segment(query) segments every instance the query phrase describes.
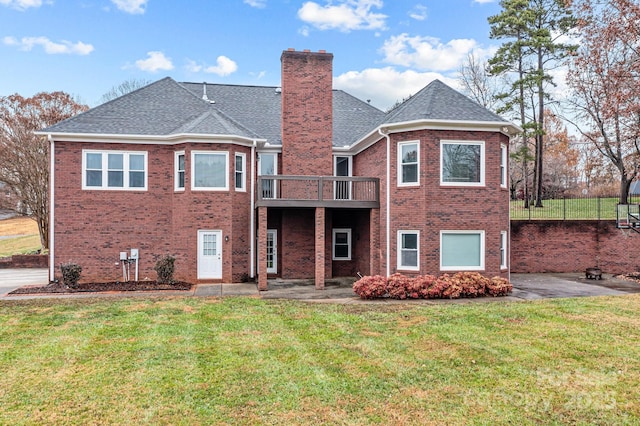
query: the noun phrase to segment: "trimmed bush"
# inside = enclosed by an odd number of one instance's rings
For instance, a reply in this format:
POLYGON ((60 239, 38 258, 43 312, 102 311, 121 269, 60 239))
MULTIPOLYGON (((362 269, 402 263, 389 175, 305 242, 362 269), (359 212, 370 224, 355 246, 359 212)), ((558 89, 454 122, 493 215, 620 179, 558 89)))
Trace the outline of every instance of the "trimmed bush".
POLYGON ((494 297, 499 296, 505 296, 511 293, 513 289, 512 285, 507 279, 496 276, 490 279, 486 287, 486 294, 494 297))
POLYGON ((63 283, 70 288, 76 288, 79 280, 81 276, 82 268, 80 265, 74 262, 68 262, 60 265, 63 283))
POLYGON ((387 279, 379 275, 374 276, 365 276, 354 283, 353 290, 361 299, 373 299, 382 297, 387 294, 387 279))
POLYGON ((398 273, 396 273, 387 278, 387 291, 390 298, 403 300, 407 298, 408 288, 412 282, 414 280, 398 273))
POLYGON ((173 276, 175 268, 174 264, 175 262, 175 257, 168 255, 164 255, 155 263, 154 269, 157 273, 157 282, 160 283, 169 283, 169 284, 174 282, 173 276))
POLYGON ((445 274, 437 277, 430 275, 424 275, 413 278, 407 277, 399 273, 395 273, 386 279, 381 276, 366 276, 355 282, 353 286, 354 292, 363 299, 372 299, 387 296, 391 298, 403 300, 408 298, 415 299, 421 298, 428 299, 434 299, 445 298, 454 299, 462 297, 471 298, 489 295, 494 296, 504 296, 511 293, 513 287, 508 280, 497 276, 490 279, 477 272, 458 272, 453 275, 445 274))

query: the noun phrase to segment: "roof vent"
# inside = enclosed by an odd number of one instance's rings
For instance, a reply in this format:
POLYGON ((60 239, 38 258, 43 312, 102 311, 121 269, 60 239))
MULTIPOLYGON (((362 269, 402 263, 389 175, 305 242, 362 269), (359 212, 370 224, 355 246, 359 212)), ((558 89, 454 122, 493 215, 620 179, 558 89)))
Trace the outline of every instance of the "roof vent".
POLYGON ((281 87, 277 87, 275 90, 276 95, 277 94, 281 94, 282 90, 282 88, 281 87))
POLYGON ((209 102, 210 104, 214 104, 215 102, 214 100, 210 100, 207 95, 207 89, 206 82, 203 82, 203 92, 202 99, 205 101, 209 102))

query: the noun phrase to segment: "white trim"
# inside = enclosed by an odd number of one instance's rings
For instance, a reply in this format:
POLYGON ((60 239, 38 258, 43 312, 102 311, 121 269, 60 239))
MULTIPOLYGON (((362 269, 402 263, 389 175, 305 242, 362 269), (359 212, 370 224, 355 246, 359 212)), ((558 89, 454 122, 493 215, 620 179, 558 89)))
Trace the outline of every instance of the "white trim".
POLYGON ((349 228, 333 228, 332 231, 332 260, 337 261, 348 261, 352 260, 351 253, 352 255, 352 230, 349 228), (346 242, 348 252, 346 257, 336 257, 335 253, 336 241, 336 233, 347 233, 347 244, 346 242))
POLYGON ((277 229, 267 229, 266 235, 268 240, 268 235, 272 233, 273 249, 273 266, 270 268, 267 266, 266 270, 268 274, 278 274, 278 267, 277 269, 278 262, 278 234, 277 229))
POLYGON ((229 151, 218 151, 208 150, 206 151, 191 151, 190 172, 191 179, 190 183, 190 187, 192 191, 229 191, 229 151), (196 186, 195 174, 196 172, 196 165, 195 156, 197 155, 224 155, 224 160, 225 168, 224 175, 225 181, 224 186, 218 187, 200 187, 196 186))
POLYGON ((246 192, 247 181, 246 177, 247 173, 247 169, 246 154, 237 152, 234 155, 234 188, 236 192, 246 192), (242 170, 240 171, 242 179, 241 180, 242 185, 239 189, 237 186, 237 175, 238 171, 236 167, 236 162, 238 157, 241 157, 242 170))
POLYGON ((386 213, 385 223, 386 231, 386 252, 385 256, 386 266, 386 276, 391 276, 390 272, 391 268, 390 263, 390 250, 391 246, 390 237, 390 225, 391 221, 390 214, 390 198, 391 166, 390 162, 391 142, 390 136, 386 133, 386 130, 381 127, 377 129, 381 136, 386 138, 386 198, 386 213))
MULTIPOLYGON (((148 151, 114 150, 102 150, 82 149, 82 165, 81 169, 82 175, 82 190, 111 191, 147 191, 149 174, 148 165, 148 151), (109 154, 118 154, 123 156, 123 167, 122 171, 123 177, 123 186, 119 187, 112 187, 108 186, 108 158, 109 154), (102 182, 101 186, 89 186, 86 181, 87 173, 87 166, 86 162, 87 154, 101 154, 101 164, 102 182), (139 155, 143 156, 144 162, 144 185, 141 187, 133 187, 129 186, 129 174, 132 170, 130 170, 130 155, 139 155)), ((141 172, 138 170, 133 170, 135 172, 141 172)))
POLYGON ((485 141, 470 141, 448 140, 440 140, 440 171, 439 169, 440 176, 440 186, 473 187, 485 187, 485 166, 486 160, 485 145, 485 141), (454 182, 444 181, 443 171, 444 161, 444 152, 443 145, 471 145, 480 146, 480 182, 454 182))
MULTIPOLYGON (((413 140, 409 141, 398 142, 396 148, 396 155, 397 167, 396 171, 397 177, 397 187, 413 187, 420 186, 420 140, 413 140), (416 182, 403 182, 403 168, 405 164, 401 155, 402 149, 404 145, 416 145, 416 151, 417 157, 415 163, 417 167, 416 182)), ((413 163, 409 163, 405 165, 413 165, 413 163)))
POLYGON ((440 252, 440 271, 481 271, 485 269, 485 230, 440 230, 440 246, 439 244, 440 252), (453 266, 443 266, 443 252, 442 248, 443 238, 444 234, 467 234, 480 235, 480 266, 461 266, 457 265, 453 266))
POLYGON ((174 153, 174 191, 179 192, 185 190, 186 182, 186 157, 184 149, 183 151, 178 151, 174 153), (179 162, 178 158, 181 154, 183 157, 184 169, 181 171, 184 175, 184 179, 183 186, 179 186, 179 172, 180 174, 179 166, 179 162))
POLYGON ((420 271, 420 230, 397 230, 397 270, 414 271, 420 271), (412 249, 404 249, 402 245, 402 237, 405 235, 416 235, 416 266, 406 265, 402 265, 402 250, 414 250, 412 249))
POLYGON ((55 239, 54 235, 55 217, 55 143, 53 139, 49 137, 50 145, 50 160, 49 189, 50 193, 49 212, 49 279, 51 283, 55 280, 55 239))
POLYGON ((507 145, 501 143, 500 158, 500 177, 501 181, 500 184, 501 188, 508 188, 508 149, 507 145))
POLYGON ((48 136, 57 141, 87 143, 107 143, 150 144, 155 145, 159 144, 170 145, 182 144, 183 143, 232 144, 250 147, 256 141, 267 143, 264 139, 255 140, 243 136, 233 135, 197 134, 189 134, 185 133, 166 135, 117 134, 89 133, 53 133, 33 132, 38 135, 48 136))
POLYGON ((508 254, 508 236, 507 231, 500 231, 500 266, 501 270, 509 269, 507 264, 508 260, 507 252, 508 254))
POLYGON ((250 223, 250 228, 249 232, 250 236, 250 278, 255 278, 255 262, 256 258, 255 249, 256 233, 255 226, 255 217, 256 213, 255 206, 255 183, 256 179, 255 174, 256 168, 255 161, 256 141, 251 148, 251 176, 250 209, 249 213, 250 223))

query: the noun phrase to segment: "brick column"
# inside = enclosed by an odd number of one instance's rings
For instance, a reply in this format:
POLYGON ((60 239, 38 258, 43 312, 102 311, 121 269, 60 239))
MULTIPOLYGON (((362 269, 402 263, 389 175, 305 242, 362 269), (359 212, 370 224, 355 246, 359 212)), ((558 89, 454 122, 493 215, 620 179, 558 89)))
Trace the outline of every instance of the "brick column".
POLYGON ((258 266, 258 290, 263 291, 268 290, 267 273, 267 261, 266 257, 267 247, 267 207, 258 207, 258 242, 257 246, 258 266))
POLYGON ((383 275, 380 270, 380 257, 381 253, 380 242, 380 209, 370 209, 370 216, 369 230, 370 234, 370 268, 369 275, 383 275))
POLYGON ((321 207, 315 208, 315 288, 319 290, 324 290, 325 274, 325 208, 321 207))

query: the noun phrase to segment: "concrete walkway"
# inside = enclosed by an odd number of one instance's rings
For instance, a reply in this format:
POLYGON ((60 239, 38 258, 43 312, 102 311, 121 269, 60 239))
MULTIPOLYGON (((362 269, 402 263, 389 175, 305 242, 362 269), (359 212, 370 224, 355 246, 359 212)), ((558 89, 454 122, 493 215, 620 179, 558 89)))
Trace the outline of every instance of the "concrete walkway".
MULTIPOLYGON (((291 299, 320 302, 345 303, 400 303, 407 302, 384 299, 370 301, 363 301, 352 292, 353 278, 328 280, 324 290, 316 290, 311 280, 269 280, 269 291, 259 292, 255 283, 221 284, 200 284, 190 291, 129 292, 91 293, 32 295, 6 295, 11 291, 25 285, 45 285, 48 281, 48 273, 46 269, 0 269, 0 300, 18 300, 40 298, 74 298, 109 297, 188 296, 211 297, 243 296, 267 299, 291 299)), ((640 293, 640 284, 615 278, 604 273, 603 280, 587 280, 582 273, 568 273, 564 274, 548 273, 546 274, 511 274, 511 281, 514 287, 513 293, 509 297, 497 298, 488 297, 473 299, 441 300, 421 300, 420 303, 473 303, 506 300, 529 300, 570 297, 617 295, 640 293)))

